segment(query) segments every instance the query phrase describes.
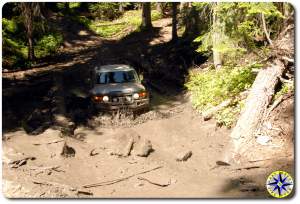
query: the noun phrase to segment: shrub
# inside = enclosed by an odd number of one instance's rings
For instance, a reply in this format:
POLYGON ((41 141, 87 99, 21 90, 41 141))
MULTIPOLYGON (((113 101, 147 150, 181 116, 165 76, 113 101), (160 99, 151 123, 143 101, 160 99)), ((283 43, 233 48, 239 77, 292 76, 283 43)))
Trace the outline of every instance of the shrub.
MULTIPOLYGON (((191 97, 193 105, 198 111, 202 112, 207 110, 213 107, 218 105, 225 100, 237 96, 242 92, 251 87, 252 84, 255 78, 255 74, 252 72, 252 68, 261 66, 256 64, 243 67, 239 67, 223 66, 220 70, 210 69, 196 73, 190 73, 188 82, 185 85, 191 93, 191 97)), ((241 108, 241 103, 235 101, 229 106, 218 112, 216 116, 217 122, 228 127, 230 127, 235 121, 236 116, 239 112, 241 108)))
POLYGON ((36 57, 38 58, 45 57, 45 56, 53 54, 57 52, 57 50, 63 41, 63 38, 61 34, 55 33, 51 33, 44 35, 36 44, 36 57))

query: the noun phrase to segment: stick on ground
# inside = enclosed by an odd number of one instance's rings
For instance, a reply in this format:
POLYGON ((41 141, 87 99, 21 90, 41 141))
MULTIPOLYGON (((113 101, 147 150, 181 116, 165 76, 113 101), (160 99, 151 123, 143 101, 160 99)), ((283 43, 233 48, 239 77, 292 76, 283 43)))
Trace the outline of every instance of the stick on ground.
POLYGON ((123 181, 127 180, 135 176, 143 174, 159 169, 163 167, 164 166, 160 166, 144 171, 134 174, 133 174, 129 176, 117 179, 106 181, 101 182, 92 184, 88 184, 81 187, 85 188, 90 188, 94 187, 110 185, 123 181))
POLYGON ((171 184, 170 181, 166 184, 162 184, 154 182, 142 177, 138 177, 139 180, 147 181, 148 183, 158 186, 162 187, 166 187, 170 185, 171 184))

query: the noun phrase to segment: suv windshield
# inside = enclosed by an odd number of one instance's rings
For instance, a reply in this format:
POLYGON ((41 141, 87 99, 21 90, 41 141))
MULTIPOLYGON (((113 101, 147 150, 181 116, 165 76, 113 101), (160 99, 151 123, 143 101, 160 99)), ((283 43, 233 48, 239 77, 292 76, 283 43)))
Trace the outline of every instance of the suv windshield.
POLYGON ((130 70, 132 71, 121 71, 109 72, 105 72, 99 73, 97 77, 97 82, 95 83, 100 84, 117 83, 135 82, 139 81, 138 80, 137 76, 135 72, 136 71, 130 70))

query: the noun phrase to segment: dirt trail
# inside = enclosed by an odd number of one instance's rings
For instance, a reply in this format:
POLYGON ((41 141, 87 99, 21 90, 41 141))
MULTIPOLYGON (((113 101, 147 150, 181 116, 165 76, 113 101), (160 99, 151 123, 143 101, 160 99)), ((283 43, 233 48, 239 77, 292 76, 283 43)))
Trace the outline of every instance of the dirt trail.
MULTIPOLYGON (((237 166, 217 166, 216 161, 222 156, 222 152, 228 141, 230 130, 216 126, 213 120, 206 122, 192 109, 190 103, 179 99, 168 104, 164 103, 157 107, 159 111, 178 110, 169 117, 147 121, 143 123, 131 126, 130 128, 114 126, 98 126, 91 128, 84 126, 78 127, 75 131, 78 139, 66 138, 67 144, 76 150, 75 157, 64 158, 60 154, 64 143, 57 130, 49 129, 37 136, 29 136, 22 130, 5 134, 6 141, 3 142, 3 168, 4 194, 9 197, 127 197, 200 197, 204 198, 211 197, 269 197, 264 186, 267 175, 271 172, 279 169, 291 172, 293 168, 292 150, 283 148, 280 154, 274 155, 270 154, 275 150, 270 146, 266 146, 270 150, 258 151, 259 160, 264 153, 265 157, 272 157, 271 161, 266 161, 244 164, 237 166), (144 139, 150 139, 154 151, 147 157, 139 157, 132 154, 127 157, 119 157, 111 154, 108 144, 112 142, 115 137, 125 133, 136 133, 144 139), (84 185, 123 178, 159 166, 163 168, 141 175, 132 177, 124 181, 105 186, 101 186, 85 189, 84 185), (28 160, 26 164, 17 168, 11 168, 10 161, 31 156, 37 158, 33 160, 28 160), (179 154, 192 150, 192 156, 185 162, 175 161, 179 154), (79 189, 92 193, 92 195, 87 195, 71 189, 79 189), (154 185, 144 180, 140 180, 140 177, 152 182, 167 186, 165 187, 154 185), (57 171, 43 169, 44 167, 59 167, 57 171), (51 185, 41 184, 36 184, 32 182, 45 183, 51 183, 51 185)), ((274 144, 281 141, 273 137, 274 144)))
MULTIPOLYGON (((270 172, 278 169, 292 171, 293 167, 293 155, 292 142, 287 146, 278 147, 268 146, 268 151, 259 151, 260 156, 271 157, 271 160, 237 166, 220 166, 216 164, 229 140, 230 130, 224 127, 216 127, 216 122, 212 120, 205 122, 192 108, 187 95, 182 93, 174 94, 171 89, 167 89, 167 94, 156 94, 152 103, 152 110, 135 119, 126 119, 112 123, 111 117, 95 116, 87 121, 93 125, 82 125, 77 127, 74 138, 61 138, 59 131, 51 127, 41 134, 34 136, 28 135, 21 127, 4 133, 3 138, 3 192, 6 197, 102 197, 162 197, 166 198, 185 197, 200 197, 204 198, 219 197, 268 197, 265 187, 265 179, 270 172), (153 150, 148 157, 138 157, 133 152, 127 157, 119 157, 111 154, 110 145, 124 133, 130 134, 138 134, 141 138, 150 140, 153 150), (109 185, 95 187, 86 189, 84 185, 123 178, 129 179, 109 185), (66 158, 61 155, 64 144, 62 139, 75 150, 75 156, 66 158), (176 161, 177 157, 188 151, 193 153, 187 161, 176 161), (141 175, 129 177, 132 175, 159 166, 163 167, 141 175), (19 159, 24 163, 10 163, 19 159), (286 159, 279 159, 287 155, 292 155, 286 159), (33 156, 34 160, 23 160, 33 156), (280 152, 279 156, 270 153, 280 152)), ((56 69, 88 69, 100 61, 104 63, 140 54, 147 53, 148 44, 159 46, 169 41, 171 37, 170 19, 163 19, 153 23, 155 28, 153 32, 147 35, 140 34, 117 41, 107 41, 96 38, 97 43, 91 43, 86 47, 86 39, 94 35, 81 28, 67 43, 77 46, 78 50, 71 49, 56 64, 44 66, 45 70, 52 66, 56 69), (124 52, 130 48, 133 52, 124 52), (76 35, 82 36, 81 40, 76 35)), ((76 73, 74 78, 66 77, 65 87, 66 91, 82 86, 82 78, 76 73)), ((2 76, 7 79, 17 77, 21 80, 31 74, 34 69, 30 71, 22 71, 14 73, 6 73, 2 76)), ((281 144, 284 138, 276 133, 272 142, 281 144)), ((293 103, 290 101, 277 109, 293 108, 293 103)), ((292 116, 284 116, 285 124, 291 124, 293 120, 292 116)), ((42 74, 44 68, 35 69, 42 74)), ((282 114, 278 113, 279 122, 282 114)), ((259 150, 266 148, 258 146, 259 150)), ((70 49, 67 45, 64 49, 70 49)))
MULTIPOLYGON (((54 18, 59 21, 60 29, 64 36, 65 41, 59 51, 62 55, 56 58, 51 58, 51 64, 45 63, 41 63, 41 66, 36 66, 32 69, 1 73, 4 79, 11 79, 24 80, 28 77, 33 76, 36 74, 42 74, 51 71, 55 72, 72 66, 79 63, 83 64, 87 62, 100 53, 101 58, 105 51, 105 56, 109 56, 112 50, 109 50, 109 53, 106 53, 108 49, 105 45, 115 41, 120 40, 118 38, 106 40, 101 38, 94 33, 86 29, 85 27, 68 20, 61 20, 54 18), (97 53, 93 52, 96 48, 97 53)), ((158 36, 155 36, 149 44, 154 45, 167 42, 171 39, 171 18, 165 18, 153 22, 153 27, 159 29, 158 36)), ((122 48, 120 45, 118 52, 119 54, 122 50, 126 50, 128 46, 122 48)), ((139 44, 139 39, 135 39, 136 44, 139 44)), ((135 45, 131 43, 130 47, 134 47, 135 45)))

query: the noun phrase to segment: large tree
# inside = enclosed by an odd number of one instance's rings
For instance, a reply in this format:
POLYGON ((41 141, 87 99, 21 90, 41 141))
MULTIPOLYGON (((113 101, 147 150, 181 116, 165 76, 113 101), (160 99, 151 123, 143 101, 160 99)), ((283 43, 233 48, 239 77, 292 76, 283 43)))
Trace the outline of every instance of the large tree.
POLYGON ((176 41, 178 37, 177 34, 177 2, 172 2, 172 40, 175 41, 176 41))
POLYGON ((217 49, 219 49, 219 45, 222 40, 222 29, 223 31, 220 21, 220 19, 217 12, 218 12, 218 3, 216 2, 217 3, 213 3, 213 23, 212 27, 213 31, 212 39, 213 43, 213 60, 215 68, 220 68, 222 65, 222 56, 221 52, 217 49))
POLYGON ((152 29, 151 16, 151 3, 149 2, 146 2, 142 3, 142 19, 141 28, 145 30, 147 30, 152 29))
POLYGON ((34 61, 35 57, 34 52, 33 35, 34 27, 34 18, 37 17, 42 17, 41 8, 41 7, 43 4, 44 3, 34 2, 23 2, 18 4, 22 15, 23 17, 24 26, 25 26, 28 43, 28 60, 33 61, 34 61))

